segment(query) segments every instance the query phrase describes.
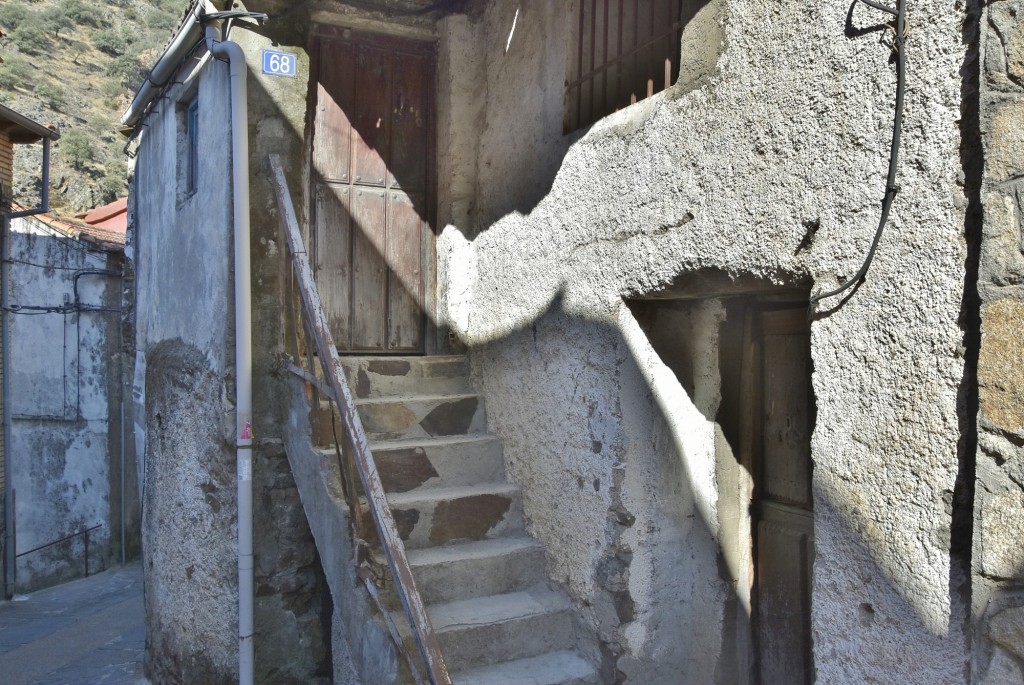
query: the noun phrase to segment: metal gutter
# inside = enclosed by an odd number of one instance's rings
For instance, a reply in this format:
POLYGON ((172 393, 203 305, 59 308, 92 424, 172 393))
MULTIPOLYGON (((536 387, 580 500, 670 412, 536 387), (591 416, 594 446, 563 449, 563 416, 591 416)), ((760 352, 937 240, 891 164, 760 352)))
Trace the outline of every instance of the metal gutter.
POLYGON ((168 45, 152 68, 146 80, 137 92, 129 107, 122 115, 119 122, 131 132, 141 120, 161 91, 167 84, 185 57, 204 37, 201 21, 203 15, 218 9, 208 0, 196 0, 168 45))

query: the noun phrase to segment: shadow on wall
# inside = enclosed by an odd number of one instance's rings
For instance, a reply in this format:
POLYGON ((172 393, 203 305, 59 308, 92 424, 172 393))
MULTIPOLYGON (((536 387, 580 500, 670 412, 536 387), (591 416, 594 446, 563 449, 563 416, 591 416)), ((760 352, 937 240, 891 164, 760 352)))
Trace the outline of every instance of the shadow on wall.
MULTIPOLYGON (((528 325, 473 348, 474 367, 484 396, 497 398, 490 422, 504 440, 510 479, 522 485, 531 529, 549 548, 549 569, 600 626, 605 674, 647 678, 649 682, 671 682, 681 671, 694 675, 693 682, 733 682, 756 663, 757 595, 747 570, 754 562, 748 501, 758 475, 742 462, 734 415, 723 413, 722 404, 736 400, 737 388, 724 377, 739 372, 740 360, 727 349, 736 307, 723 300, 695 301, 671 329, 654 330, 635 305, 621 307, 618 327, 568 311, 560 295, 528 325), (683 637, 678 626, 703 625, 702 635, 683 637)), ((906 639, 935 650, 948 649, 948 636, 960 634, 966 608, 959 583, 951 583, 951 613, 948 626, 935 626, 914 602, 915 591, 876 559, 881 552, 863 532, 878 526, 852 494, 830 490, 814 481, 814 524, 828 533, 809 554, 813 577, 804 576, 805 590, 816 593, 813 623, 801 625, 809 643, 813 634, 850 636, 850 652, 831 660, 830 674, 880 673, 891 667, 885 647, 871 644, 871 635, 884 628, 915 626, 906 639)), ((809 425, 802 438, 810 448, 809 425)))

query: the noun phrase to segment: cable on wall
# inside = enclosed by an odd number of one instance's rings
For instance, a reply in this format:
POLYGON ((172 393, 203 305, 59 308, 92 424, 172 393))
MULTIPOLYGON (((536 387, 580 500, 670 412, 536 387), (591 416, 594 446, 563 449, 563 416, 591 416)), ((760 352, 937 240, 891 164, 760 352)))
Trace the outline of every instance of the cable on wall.
POLYGON ((895 24, 888 25, 895 32, 892 46, 897 66, 897 78, 893 132, 885 191, 883 198, 880 219, 871 246, 861 267, 855 275, 836 289, 810 297, 809 303, 812 307, 822 300, 842 293, 863 281, 872 262, 887 222, 893 200, 900 188, 895 184, 899 152, 904 104, 906 58, 905 53, 906 22, 905 13, 906 0, 899 0, 896 9, 874 0, 853 0, 895 16, 895 24))

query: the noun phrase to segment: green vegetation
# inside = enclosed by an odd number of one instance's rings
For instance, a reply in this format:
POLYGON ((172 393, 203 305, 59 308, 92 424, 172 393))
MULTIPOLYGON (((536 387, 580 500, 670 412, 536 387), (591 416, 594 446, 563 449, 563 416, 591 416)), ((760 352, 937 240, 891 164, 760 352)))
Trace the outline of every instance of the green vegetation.
POLYGON ((0 6, 0 25, 10 30, 14 30, 32 13, 25 5, 16 3, 0 6))
POLYGON ((30 16, 20 23, 10 36, 20 52, 30 55, 38 55, 46 51, 50 44, 47 34, 38 18, 34 16, 30 16))
POLYGON ((64 104, 64 89, 57 85, 51 82, 45 82, 38 85, 35 90, 36 95, 52 109, 57 110, 64 104))
POLYGON ((32 68, 28 61, 18 55, 13 55, 6 58, 4 62, 0 64, 0 90, 5 90, 12 91, 17 89, 26 87, 31 76, 32 68))
MULTIPOLYGON (((179 24, 189 0, 0 0, 0 27, 5 35, 0 41, 0 102, 38 121, 56 125, 63 135, 55 147, 52 175, 70 180, 50 197, 58 211, 79 211, 100 200, 112 200, 126 192, 125 139, 117 132, 117 123, 137 88, 179 24)), ((15 164, 37 164, 30 154, 15 164)), ((32 174, 25 166, 15 173, 32 174)))
POLYGON ((95 151, 91 142, 90 135, 80 129, 72 129, 63 134, 57 145, 58 154, 74 168, 81 169, 86 163, 95 160, 95 151))
POLYGON ((123 55, 127 52, 133 40, 128 33, 114 29, 103 29, 93 33, 91 40, 93 45, 102 52, 115 57, 123 55))

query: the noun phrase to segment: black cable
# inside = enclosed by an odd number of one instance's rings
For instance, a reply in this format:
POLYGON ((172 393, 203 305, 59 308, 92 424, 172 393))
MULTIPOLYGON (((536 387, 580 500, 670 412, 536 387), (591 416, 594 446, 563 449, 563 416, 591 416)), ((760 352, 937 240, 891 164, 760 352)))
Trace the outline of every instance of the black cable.
POLYGON ((895 184, 899 152, 904 105, 905 75, 906 62, 904 37, 906 28, 905 13, 905 0, 898 0, 897 11, 870 0, 858 0, 866 5, 894 14, 896 18, 894 30, 895 34, 893 45, 897 63, 897 73, 896 96, 893 131, 885 193, 883 197, 880 220, 871 245, 863 264, 856 274, 841 286, 831 291, 813 296, 808 301, 812 307, 822 300, 840 294, 863 280, 872 262, 887 221, 893 200, 900 188, 895 184))

